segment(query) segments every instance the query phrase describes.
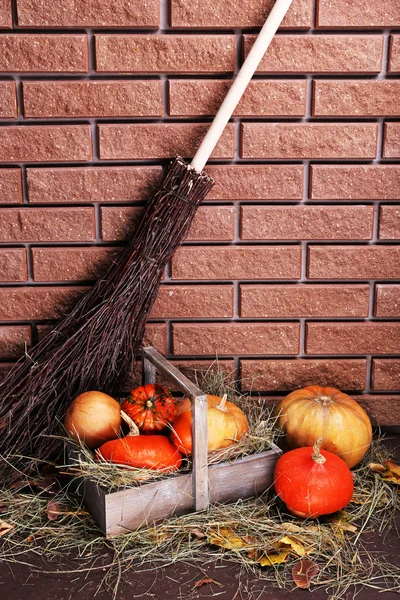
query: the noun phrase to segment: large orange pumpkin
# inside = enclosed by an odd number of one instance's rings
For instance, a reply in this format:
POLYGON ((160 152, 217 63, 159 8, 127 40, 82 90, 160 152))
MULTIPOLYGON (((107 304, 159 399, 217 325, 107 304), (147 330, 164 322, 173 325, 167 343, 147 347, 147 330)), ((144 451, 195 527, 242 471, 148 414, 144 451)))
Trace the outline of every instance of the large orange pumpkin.
POLYGON ((309 386, 302 389, 294 391, 279 402, 275 409, 276 423, 286 435, 286 441, 290 449, 312 446, 315 440, 319 438, 323 438, 322 448, 337 455, 343 459, 350 468, 356 465, 363 457, 371 444, 372 434, 372 427, 368 416, 364 410, 353 398, 333 387, 309 386))
MULTIPOLYGON (((208 407, 207 419, 208 433, 208 451, 212 451, 230 446, 239 440, 243 435, 247 433, 249 428, 247 418, 241 409, 233 403, 228 401, 226 395, 222 398, 217 396, 207 395, 208 407)), ((173 423, 172 440, 178 449, 185 454, 190 455, 192 451, 192 424, 191 401, 186 398, 182 402, 178 409, 178 415, 173 423)))

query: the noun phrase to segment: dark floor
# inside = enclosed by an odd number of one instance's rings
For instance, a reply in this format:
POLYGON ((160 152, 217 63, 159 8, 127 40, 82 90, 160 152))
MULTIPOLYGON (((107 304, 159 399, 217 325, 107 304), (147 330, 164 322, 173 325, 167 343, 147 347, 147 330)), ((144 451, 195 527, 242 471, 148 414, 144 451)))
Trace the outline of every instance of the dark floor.
MULTIPOLYGON (((278 600, 290 598, 290 600, 303 600, 309 592, 299 589, 292 591, 278 589, 256 577, 242 571, 239 566, 228 562, 214 562, 199 568, 180 563, 166 568, 152 568, 146 571, 132 567, 123 575, 115 600, 130 600, 136 598, 142 598, 146 600, 180 600, 217 597, 221 600, 278 600), (203 579, 211 579, 214 581, 198 585, 203 579)), ((58 564, 47 564, 38 558, 34 559, 34 568, 18 564, 0 564, 0 600, 88 600, 94 597, 98 600, 111 600, 112 592, 99 588, 106 571, 101 568, 88 574, 61 572, 73 568, 71 561, 66 557, 58 564)), ((384 537, 378 537, 373 532, 362 537, 370 552, 378 551, 385 554, 389 563, 400 565, 400 542, 394 527, 384 537)), ((400 594, 393 592, 387 592, 383 595, 374 589, 364 589, 357 596, 357 600, 398 600, 400 594)), ((328 600, 329 596, 323 588, 312 592, 312 600, 328 600)), ((400 442, 400 434, 392 435, 388 443, 399 450, 400 442)), ((354 596, 354 590, 350 590, 342 599, 349 600, 354 596)))

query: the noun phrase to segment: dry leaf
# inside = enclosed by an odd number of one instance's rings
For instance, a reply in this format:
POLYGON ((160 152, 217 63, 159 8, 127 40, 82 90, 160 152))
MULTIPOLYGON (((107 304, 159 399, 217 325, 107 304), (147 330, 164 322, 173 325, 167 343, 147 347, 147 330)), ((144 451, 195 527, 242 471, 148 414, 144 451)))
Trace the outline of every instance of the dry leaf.
POLYGON ((262 567, 265 566, 272 566, 276 564, 280 564, 284 562, 289 554, 290 554, 290 550, 283 550, 279 553, 267 554, 262 557, 259 561, 259 563, 262 567))
POLYGON ((204 539, 206 536, 205 532, 199 528, 194 528, 190 530, 190 534, 194 536, 199 539, 204 539))
POLYGON ((305 589, 309 588, 312 579, 319 571, 319 566, 308 558, 304 558, 296 562, 292 569, 292 576, 293 580, 298 587, 305 589))
POLYGON ((312 551, 312 547, 306 547, 301 543, 297 540, 288 536, 285 536, 279 540, 279 547, 285 547, 289 546, 288 550, 290 551, 290 547, 298 556, 305 556, 312 551))
POLYGON ((248 545, 243 538, 235 536, 235 534, 233 530, 229 528, 221 528, 216 531, 212 531, 208 539, 208 543, 215 545, 225 548, 229 550, 236 549, 240 549, 248 546, 248 545))
POLYGON ((0 537, 4 536, 5 535, 11 530, 14 528, 14 525, 10 524, 5 521, 1 519, 0 520, 0 537))
POLYGON ((369 463, 369 468, 374 472, 378 472, 381 474, 381 478, 385 481, 393 483, 400 486, 400 466, 392 461, 386 461, 385 465, 374 463, 369 463))
POLYGON ((60 512, 58 504, 51 500, 50 500, 47 505, 46 512, 48 519, 52 521, 56 520, 60 512))
POLYGON ((214 581, 210 578, 204 578, 200 580, 199 580, 195 583, 194 587, 197 588, 202 586, 213 582, 214 581))
POLYGON ((378 463, 370 463, 368 466, 369 469, 375 472, 385 472, 386 470, 385 466, 382 465, 378 463))

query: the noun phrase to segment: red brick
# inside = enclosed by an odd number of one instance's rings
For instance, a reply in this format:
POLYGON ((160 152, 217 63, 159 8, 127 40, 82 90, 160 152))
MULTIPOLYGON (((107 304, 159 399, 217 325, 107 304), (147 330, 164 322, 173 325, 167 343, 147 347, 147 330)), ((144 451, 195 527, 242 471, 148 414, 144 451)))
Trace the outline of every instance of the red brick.
POLYGON ((74 81, 23 82, 24 114, 26 118, 39 118, 62 117, 66 118, 81 117, 163 117, 161 90, 161 81, 74 81))
POLYGON ((196 286, 184 285, 180 286, 174 285, 161 285, 157 299, 150 314, 150 318, 157 319, 173 319, 177 318, 182 319, 205 318, 230 318, 234 317, 233 304, 234 297, 233 292, 233 286, 229 285, 194 285, 196 286))
POLYGON ((313 116, 358 116, 362 117, 377 116, 396 116, 400 114, 399 100, 400 92, 400 81, 392 80, 344 80, 340 81, 324 80, 318 80, 314 82, 313 99, 313 116))
POLYGON ((393 73, 400 72, 400 35, 392 35, 390 42, 390 55, 388 72, 393 73))
POLYGON ((22 191, 21 170, 18 168, 12 168, 8 169, 0 169, 0 204, 17 204, 22 203, 22 191))
POLYGON ((241 285, 240 316, 244 318, 290 318, 313 317, 368 317, 370 289, 368 285, 331 285, 327 284, 261 285, 241 285))
POLYGON ((394 27, 400 26, 400 7, 399 0, 378 0, 372 4, 369 0, 357 0, 357 2, 346 0, 319 0, 317 14, 317 26, 328 28, 340 28, 344 27, 361 28, 371 28, 394 27))
MULTIPOLYGON (((229 241, 234 239, 234 208, 230 206, 201 206, 196 212, 187 240, 210 241, 229 241)), ((102 207, 102 237, 103 241, 117 241, 129 239, 136 227, 142 213, 142 209, 137 207, 102 207)))
POLYGON ((245 205, 241 207, 241 239, 248 240, 342 240, 371 239, 373 224, 373 207, 367 206, 278 206, 245 205))
POLYGON ((306 342, 306 350, 307 354, 332 354, 336 355, 345 354, 355 355, 366 354, 391 354, 400 352, 400 322, 365 322, 353 323, 347 322, 345 323, 307 323, 306 342))
POLYGON ((61 126, 37 126, 3 127, 0 131, 0 162, 18 162, 27 161, 31 162, 74 161, 84 161, 92 159, 91 131, 89 125, 65 125, 61 126))
POLYGON ((373 359, 372 364, 372 390, 393 391, 400 391, 400 358, 397 359, 373 359))
POLYGON ((377 317, 400 317, 400 285, 381 284, 377 284, 375 294, 375 306, 374 315, 377 317))
POLYGON ((379 226, 379 235, 380 239, 400 239, 400 205, 383 205, 380 207, 379 226))
POLYGON ((377 394, 365 394, 360 396, 356 395, 354 397, 368 413, 373 426, 389 427, 390 426, 397 426, 400 421, 400 395, 392 394, 379 395, 377 394))
POLYGON ((309 246, 308 278, 313 279, 393 279, 400 278, 400 246, 352 246, 309 246))
POLYGON ((164 324, 146 323, 145 336, 146 341, 150 342, 158 351, 165 355, 167 350, 166 335, 166 325, 164 324))
POLYGON ((214 178, 216 185, 207 196, 207 200, 283 200, 294 201, 303 199, 303 166, 297 165, 230 165, 221 166, 208 166, 205 170, 214 178))
POLYGON ((289 360, 241 360, 241 369, 242 391, 288 391, 310 385, 332 386, 344 390, 364 390, 366 385, 366 359, 344 360, 327 360, 301 359, 289 360))
MULTIPOLYGON (((190 3, 185 0, 171 0, 171 23, 174 28, 200 28, 205 29, 258 27, 262 26, 274 3, 273 0, 251 0, 244 3, 239 0, 225 0, 217 3, 210 0, 194 0, 190 3)), ((282 23, 282 28, 308 28, 312 26, 312 0, 294 0, 282 23)))
POLYGON ((236 40, 235 35, 104 35, 98 34, 95 36, 96 42, 96 67, 98 72, 143 73, 210 73, 233 72, 235 64, 236 40))
POLYGON ((301 277, 301 248, 296 246, 185 246, 177 250, 172 260, 172 275, 174 279, 191 280, 218 279, 222 280, 229 279, 296 279, 301 277))
POLYGON ((30 203, 63 203, 122 202, 133 202, 145 199, 157 185, 161 184, 162 170, 160 166, 114 167, 99 167, 43 168, 31 168, 27 170, 27 175, 29 198, 30 203))
POLYGON ((21 242, 67 242, 94 241, 95 237, 94 218, 94 208, 58 208, 54 209, 50 208, 9 208, 0 210, 0 242, 10 243, 21 242))
POLYGON ((40 320, 57 319, 71 309, 74 304, 80 297, 87 288, 75 286, 65 287, 49 287, 0 287, 0 320, 5 321, 34 320, 40 320))
POLYGON ((121 0, 111 3, 107 0, 90 0, 90 2, 78 2, 71 0, 60 2, 50 0, 18 0, 18 26, 23 27, 128 27, 159 28, 159 0, 147 0, 139 5, 129 0, 121 0))
POLYGON ((119 248, 89 247, 73 247, 69 248, 36 248, 32 249, 34 281, 60 281, 95 280, 105 273, 113 259, 120 250, 119 248))
POLYGON ((2 81, 0 84, 0 118, 5 119, 12 119, 17 117, 17 108, 16 89, 16 85, 14 81, 2 81))
MULTIPOLYGON (((304 116, 306 111, 306 80, 272 80, 268 81, 256 80, 251 82, 234 112, 234 116, 304 116)), ((230 80, 173 80, 169 82, 170 101, 169 115, 174 116, 200 116, 215 115, 232 84, 230 80)))
MULTIPOLYGON (((145 159, 168 158, 177 155, 188 157, 193 156, 209 128, 209 125, 197 124, 177 124, 164 123, 160 124, 111 124, 99 125, 100 159, 145 159)), ((211 158, 234 158, 234 123, 227 125, 213 153, 211 158)))
POLYGON ((0 282, 10 282, 27 281, 26 253, 26 250, 19 248, 0 248, 0 282))
MULTIPOLYGON (((344 73, 379 73, 381 69, 383 50, 383 36, 359 35, 277 35, 272 41, 257 70, 263 73, 344 73)), ((256 35, 244 35, 244 54, 247 56, 256 38, 256 35)))
POLYGON ((73 35, 51 34, 47 35, 39 34, 16 34, 0 34, 0 72, 60 72, 80 73, 88 71, 88 40, 86 35, 73 35))
POLYGON ((174 355, 204 355, 215 356, 248 354, 252 355, 257 354, 297 354, 299 347, 300 326, 296 323, 232 323, 198 323, 194 324, 178 323, 173 323, 173 339, 174 355))
POLYGON ((377 150, 377 138, 378 128, 376 124, 359 124, 329 123, 325 124, 303 123, 290 124, 260 123, 242 123, 241 157, 246 158, 281 159, 312 158, 375 158, 377 150))
POLYGON ((312 199, 321 200, 398 200, 400 184, 400 166, 392 165, 328 165, 313 165, 311 169, 312 199))
POLYGON ((0 28, 12 28, 12 9, 11 0, 0 0, 0 28))
MULTIPOLYGON (((394 122, 385 123, 384 150, 383 154, 384 158, 400 158, 400 123, 394 122)), ((399 102, 400 94, 400 81, 399 81, 397 101, 397 108, 396 106, 397 113, 400 117, 400 106, 399 102)))
POLYGON ((0 326, 0 360, 16 359, 20 357, 31 344, 31 327, 27 325, 23 326, 9 325, 11 326, 0 326))

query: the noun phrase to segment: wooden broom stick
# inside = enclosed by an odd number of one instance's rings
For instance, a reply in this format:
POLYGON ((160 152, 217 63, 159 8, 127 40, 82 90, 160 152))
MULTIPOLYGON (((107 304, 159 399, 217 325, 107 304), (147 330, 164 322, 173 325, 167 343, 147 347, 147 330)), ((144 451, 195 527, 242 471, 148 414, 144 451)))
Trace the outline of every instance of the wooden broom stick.
POLYGON ((258 36, 250 52, 235 79, 232 86, 229 91, 215 117, 207 133, 193 159, 191 165, 197 172, 201 172, 209 158, 241 98, 283 19, 293 0, 277 0, 258 36))

